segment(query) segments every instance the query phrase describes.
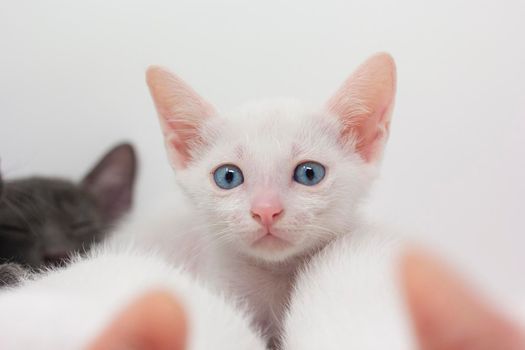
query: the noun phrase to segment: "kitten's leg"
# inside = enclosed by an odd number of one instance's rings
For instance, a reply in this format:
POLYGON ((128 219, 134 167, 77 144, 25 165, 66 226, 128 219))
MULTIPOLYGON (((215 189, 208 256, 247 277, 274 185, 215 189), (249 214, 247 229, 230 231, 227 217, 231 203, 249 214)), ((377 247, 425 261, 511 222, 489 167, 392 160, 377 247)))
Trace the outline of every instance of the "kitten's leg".
POLYGON ((409 322, 405 317, 403 300, 396 282, 397 254, 401 245, 395 240, 381 235, 379 229, 368 229, 352 233, 335 241, 315 257, 298 278, 284 326, 283 349, 290 350, 328 349, 326 350, 352 349, 405 350, 413 348, 409 322))
MULTIPOLYGON (((163 308, 151 309, 158 305, 158 300, 146 308, 141 308, 141 298, 149 292, 160 291, 165 295, 160 301, 172 298, 179 303, 185 315, 188 332, 185 350, 227 349, 232 350, 263 350, 265 346, 260 336, 249 327, 250 319, 244 311, 222 296, 214 294, 206 286, 194 280, 188 272, 174 268, 156 255, 137 252, 130 248, 122 251, 109 251, 99 248, 91 252, 88 257, 79 258, 67 267, 45 273, 39 279, 28 281, 16 289, 1 291, 0 296, 0 349, 85 349, 116 323, 118 327, 123 325, 118 322, 119 316, 131 309, 128 314, 139 319, 136 324, 131 324, 131 330, 125 327, 123 333, 143 339, 164 342, 166 333, 161 332, 149 322, 145 322, 142 316, 150 320, 172 320, 163 308), (152 317, 159 311, 159 317, 152 317)), ((174 303, 167 302, 166 307, 170 308, 174 303)))
POLYGON ((7 263, 0 265, 0 288, 9 286, 10 287, 18 285, 27 275, 28 271, 20 265, 15 263, 7 263))
POLYGON ((125 308, 102 333, 88 349, 93 350, 124 349, 132 348, 136 350, 182 350, 186 349, 187 325, 185 313, 181 304, 171 293, 164 291, 153 291, 145 294, 125 308))

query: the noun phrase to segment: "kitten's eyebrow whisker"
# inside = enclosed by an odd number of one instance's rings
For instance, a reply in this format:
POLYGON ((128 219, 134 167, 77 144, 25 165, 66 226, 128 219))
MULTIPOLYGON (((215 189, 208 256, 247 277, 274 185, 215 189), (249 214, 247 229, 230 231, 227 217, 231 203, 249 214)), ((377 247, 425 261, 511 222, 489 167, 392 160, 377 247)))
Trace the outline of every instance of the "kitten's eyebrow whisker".
POLYGON ((237 159, 242 160, 244 156, 245 152, 244 147, 241 145, 237 145, 234 149, 234 153, 237 158, 237 159))
POLYGON ((301 153, 302 153, 302 149, 301 148, 298 144, 294 143, 292 146, 291 153, 291 158, 294 159, 298 158, 301 153))
MULTIPOLYGON (((16 211, 12 208, 15 207, 18 209, 18 206, 23 207, 21 206, 28 207, 26 211, 30 214, 33 213, 36 217, 39 213, 40 209, 36 203, 32 200, 32 196, 28 193, 15 187, 9 190, 15 194, 14 198, 7 198, 3 199, 7 202, 8 200, 14 206, 10 208, 16 211)), ((20 209, 15 213, 24 220, 28 216, 20 214, 24 209, 20 209)))
POLYGON ((20 209, 10 200, 7 198, 3 198, 3 201, 9 209, 16 213, 16 214, 27 226, 30 233, 34 236, 36 235, 32 227, 27 219, 20 209))
POLYGON ((32 202, 33 197, 31 194, 26 191, 22 189, 20 189, 15 186, 14 188, 10 186, 10 192, 14 193, 15 194, 15 198, 11 198, 11 200, 17 200, 21 202, 25 199, 24 204, 30 205, 34 205, 34 209, 38 207, 32 202))

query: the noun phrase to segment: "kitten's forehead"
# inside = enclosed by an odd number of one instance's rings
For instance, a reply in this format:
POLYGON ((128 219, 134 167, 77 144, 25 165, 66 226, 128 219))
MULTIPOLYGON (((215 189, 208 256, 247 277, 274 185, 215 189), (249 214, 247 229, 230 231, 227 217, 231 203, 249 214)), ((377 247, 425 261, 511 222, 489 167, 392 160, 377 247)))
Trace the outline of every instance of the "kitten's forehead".
POLYGON ((261 153, 259 156, 263 157, 268 154, 282 154, 293 155, 305 151, 320 138, 325 138, 328 130, 335 131, 335 118, 326 118, 322 112, 292 99, 275 99, 248 103, 229 113, 224 114, 227 124, 222 133, 224 141, 234 148, 236 153, 242 156, 249 152, 261 153))
POLYGON ((6 198, 17 201, 31 201, 40 200, 51 203, 64 201, 73 202, 80 202, 83 198, 82 191, 72 182, 61 179, 35 177, 33 178, 20 179, 11 181, 6 184, 6 198))
POLYGON ((25 222, 29 220, 39 224, 72 218, 80 215, 89 217, 95 209, 95 203, 74 183, 66 180, 49 178, 34 177, 22 179, 13 180, 6 183, 3 199, 0 203, 0 213, 6 217, 24 218, 25 222))
POLYGON ((291 126, 304 119, 306 115, 311 114, 312 109, 299 101, 294 99, 269 99, 261 101, 254 101, 248 102, 235 109, 224 114, 225 118, 240 124, 245 128, 254 127, 260 127, 273 128, 273 126, 283 125, 287 124, 291 126))

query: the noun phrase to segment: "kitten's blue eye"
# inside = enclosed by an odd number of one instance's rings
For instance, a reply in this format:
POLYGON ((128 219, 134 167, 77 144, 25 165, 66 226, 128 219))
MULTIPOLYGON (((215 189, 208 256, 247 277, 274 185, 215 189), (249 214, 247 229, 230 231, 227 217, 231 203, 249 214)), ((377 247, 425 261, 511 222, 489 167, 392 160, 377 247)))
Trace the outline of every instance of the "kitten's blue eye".
POLYGON ((237 166, 231 164, 227 164, 221 166, 216 169, 213 175, 215 183, 221 188, 227 190, 232 189, 242 184, 244 180, 242 172, 237 166))
POLYGON ((296 168, 294 172, 293 179, 297 182, 304 185, 308 186, 312 186, 317 184, 324 178, 325 174, 325 167, 319 163, 310 161, 299 164, 296 168))

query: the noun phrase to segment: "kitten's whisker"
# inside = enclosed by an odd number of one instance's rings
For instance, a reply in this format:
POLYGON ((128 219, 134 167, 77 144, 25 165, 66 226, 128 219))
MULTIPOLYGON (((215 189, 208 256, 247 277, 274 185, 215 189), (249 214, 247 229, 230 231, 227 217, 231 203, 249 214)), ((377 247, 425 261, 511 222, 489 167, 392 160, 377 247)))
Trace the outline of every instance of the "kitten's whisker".
POLYGON ((340 234, 332 230, 322 226, 313 224, 307 224, 302 226, 305 228, 310 229, 312 229, 308 231, 309 234, 314 235, 317 237, 327 239, 326 235, 327 233, 330 237, 329 238, 337 237, 340 234))
MULTIPOLYGON (((227 235, 233 231, 227 227, 222 230, 216 231, 210 230, 214 234, 206 236, 205 240, 200 244, 195 246, 190 250, 189 254, 197 258, 201 256, 201 254, 205 253, 210 247, 219 243, 219 246, 226 245, 224 244, 229 243, 229 235, 227 235)), ((208 228, 211 226, 203 226, 203 228, 208 228)), ((222 225, 214 225, 217 226, 224 226, 222 225)))

